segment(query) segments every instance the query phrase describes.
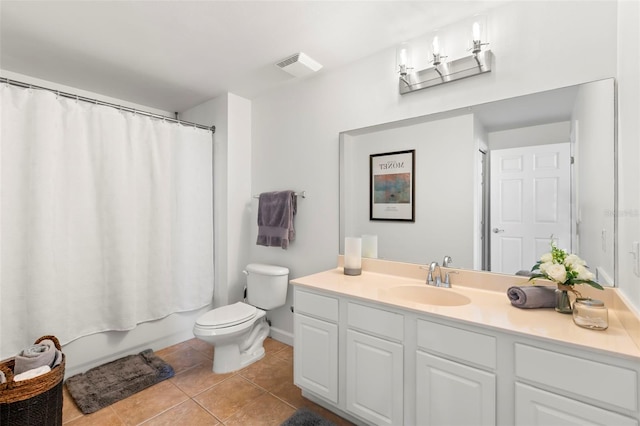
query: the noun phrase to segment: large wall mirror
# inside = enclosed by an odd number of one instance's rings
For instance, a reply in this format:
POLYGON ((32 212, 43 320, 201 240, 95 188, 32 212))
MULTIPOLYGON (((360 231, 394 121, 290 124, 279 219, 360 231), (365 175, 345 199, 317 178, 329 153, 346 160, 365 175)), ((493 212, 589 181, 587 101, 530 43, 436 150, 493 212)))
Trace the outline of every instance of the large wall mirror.
POLYGON ((344 236, 377 235, 377 258, 423 264, 451 255, 454 267, 512 274, 522 270, 530 270, 541 254, 548 252, 551 238, 561 247, 583 257, 601 285, 613 285, 615 280, 616 182, 615 79, 606 79, 593 82, 340 133, 341 212, 340 223, 340 253, 344 253, 344 236), (370 156, 384 153, 414 150, 415 185, 412 189, 415 214, 415 221, 370 220, 370 156))

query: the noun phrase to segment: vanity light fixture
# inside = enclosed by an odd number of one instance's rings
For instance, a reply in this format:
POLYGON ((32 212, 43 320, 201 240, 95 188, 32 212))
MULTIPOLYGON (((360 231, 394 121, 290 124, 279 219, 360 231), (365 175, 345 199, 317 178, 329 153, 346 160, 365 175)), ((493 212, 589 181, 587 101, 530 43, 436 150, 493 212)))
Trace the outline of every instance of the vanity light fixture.
POLYGON ((486 28, 481 17, 475 19, 471 25, 470 46, 468 50, 472 54, 449 61, 443 52, 441 38, 437 33, 432 40, 431 62, 434 66, 411 73, 413 69, 406 66, 409 60, 408 55, 410 49, 407 43, 402 44, 398 52, 404 51, 407 56, 404 68, 398 58, 399 70, 399 93, 404 94, 473 76, 482 74, 491 71, 492 54, 490 50, 482 50, 489 43, 483 42, 482 31, 486 28))

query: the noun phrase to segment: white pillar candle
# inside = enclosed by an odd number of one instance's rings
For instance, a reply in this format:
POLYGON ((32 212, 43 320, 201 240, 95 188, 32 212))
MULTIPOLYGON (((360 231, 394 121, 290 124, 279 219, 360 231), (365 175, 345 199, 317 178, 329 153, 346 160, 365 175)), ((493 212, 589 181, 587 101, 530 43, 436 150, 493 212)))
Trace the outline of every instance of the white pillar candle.
POLYGON ((345 240, 344 269, 344 275, 361 275, 362 238, 355 237, 346 237, 345 240))
POLYGON ((378 258, 378 239, 377 235, 362 235, 362 256, 368 258, 378 258))

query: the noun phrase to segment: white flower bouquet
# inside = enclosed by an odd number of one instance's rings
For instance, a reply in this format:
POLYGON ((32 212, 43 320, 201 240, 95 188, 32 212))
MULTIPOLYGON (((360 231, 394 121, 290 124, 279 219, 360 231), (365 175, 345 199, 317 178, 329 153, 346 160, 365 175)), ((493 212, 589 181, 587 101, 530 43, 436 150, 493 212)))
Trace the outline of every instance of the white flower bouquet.
POLYGON ((587 284, 598 289, 603 290, 602 286, 594 281, 595 276, 588 268, 585 261, 574 254, 569 254, 565 251, 556 247, 555 241, 551 241, 551 252, 543 254, 540 259, 531 269, 532 274, 529 280, 534 280, 537 278, 543 278, 568 287, 572 289, 574 284, 587 284))

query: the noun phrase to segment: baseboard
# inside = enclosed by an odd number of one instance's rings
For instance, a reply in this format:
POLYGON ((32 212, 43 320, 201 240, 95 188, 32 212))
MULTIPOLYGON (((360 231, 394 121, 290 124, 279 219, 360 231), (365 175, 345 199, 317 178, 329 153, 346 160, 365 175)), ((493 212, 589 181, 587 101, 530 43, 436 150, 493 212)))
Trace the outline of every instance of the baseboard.
POLYGON ((272 326, 270 329, 270 337, 281 342, 286 344, 290 346, 293 346, 294 342, 293 334, 280 329, 276 328, 272 326))

